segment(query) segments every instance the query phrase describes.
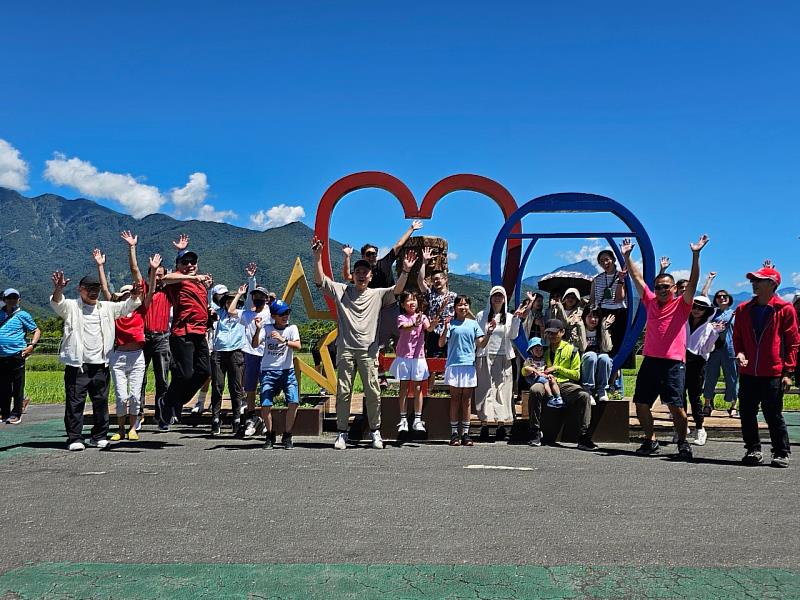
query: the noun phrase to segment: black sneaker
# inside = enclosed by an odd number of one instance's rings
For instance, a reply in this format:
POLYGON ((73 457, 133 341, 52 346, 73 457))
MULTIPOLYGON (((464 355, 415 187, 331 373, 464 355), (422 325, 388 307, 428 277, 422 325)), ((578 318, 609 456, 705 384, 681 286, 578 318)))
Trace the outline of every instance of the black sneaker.
POLYGON ((265 433, 265 442, 262 449, 272 449, 274 445, 276 435, 275 432, 270 431, 265 433))
POLYGON ((680 442, 678 446, 678 450, 677 457, 681 459, 688 460, 693 459, 693 454, 691 446, 685 439, 684 441, 680 442))
POLYGON ((244 428, 242 427, 241 420, 237 418, 233 420, 231 426, 231 430, 232 434, 236 437, 243 437, 244 433, 244 428))
POLYGON ((461 445, 464 446, 470 447, 474 445, 468 433, 464 433, 461 437, 461 445))
POLYGON ((600 449, 590 438, 585 438, 578 441, 577 449, 584 451, 596 451, 600 449))
POLYGON ((649 456, 654 454, 658 454, 660 446, 658 440, 645 440, 640 447, 636 450, 636 454, 640 456, 649 456))
POLYGON ((771 467, 784 468, 788 468, 789 464, 789 459, 787 454, 783 453, 777 453, 779 454, 774 454, 771 463, 771 467))
POLYGON ((763 463, 763 456, 761 451, 756 449, 751 449, 746 451, 746 455, 741 459, 744 464, 754 466, 759 465, 763 463))
POLYGON ((294 448, 292 437, 292 433, 288 432, 284 432, 282 435, 281 442, 285 449, 289 450, 294 448))
POLYGON ((540 447, 542 444, 541 434, 542 433, 538 432, 534 434, 531 434, 531 437, 529 441, 528 440, 528 445, 534 447, 540 447))
POLYGON ((507 435, 506 428, 504 425, 499 425, 496 430, 495 437, 496 441, 503 441, 506 439, 507 435))
POLYGON ((218 419, 214 419, 213 421, 212 419, 211 430, 211 434, 214 435, 220 435, 221 433, 221 427, 220 422, 218 419))
POLYGON ((483 442, 489 441, 489 430, 488 426, 484 425, 480 428, 478 439, 483 442))

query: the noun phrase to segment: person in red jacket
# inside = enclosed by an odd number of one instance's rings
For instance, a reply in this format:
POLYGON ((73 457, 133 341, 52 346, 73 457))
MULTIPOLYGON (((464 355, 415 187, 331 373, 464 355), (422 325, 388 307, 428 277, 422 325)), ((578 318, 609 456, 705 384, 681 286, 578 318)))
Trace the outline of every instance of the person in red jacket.
POLYGON ((773 458, 771 464, 775 467, 787 467, 790 448, 788 433, 782 413, 784 392, 791 386, 800 340, 797 324, 797 316, 791 304, 780 298, 776 293, 781 281, 781 275, 768 260, 761 269, 746 274, 752 285, 754 298, 736 309, 734 318, 733 343, 740 375, 739 386, 740 413, 742 432, 746 453, 742 460, 745 464, 756 465, 763 463, 758 427, 757 416, 760 405, 769 428, 773 458))

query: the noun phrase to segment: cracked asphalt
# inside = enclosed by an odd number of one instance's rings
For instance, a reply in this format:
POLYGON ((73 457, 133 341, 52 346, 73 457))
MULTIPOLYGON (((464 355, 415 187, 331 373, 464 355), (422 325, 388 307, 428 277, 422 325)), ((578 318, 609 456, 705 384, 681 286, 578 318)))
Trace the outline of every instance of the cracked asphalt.
MULTIPOLYGON (((33 407, 22 426, 0 428, 0 470, 4 500, 0 513, 4 549, 0 554, 0 592, 25 597, 47 597, 45 583, 58 580, 70 565, 98 569, 147 568, 158 590, 168 569, 190 589, 183 567, 200 564, 210 574, 251 565, 244 579, 257 582, 283 568, 290 580, 303 565, 314 565, 317 576, 327 572, 331 582, 350 579, 358 572, 371 582, 377 565, 414 572, 401 597, 433 597, 435 571, 450 566, 473 574, 472 590, 499 565, 517 574, 519 585, 549 585, 568 572, 596 591, 551 597, 623 597, 621 584, 639 572, 642 581, 685 582, 685 573, 729 573, 719 581, 731 586, 741 572, 759 583, 757 598, 771 597, 770 577, 778 597, 787 598, 785 584, 797 591, 800 519, 795 500, 800 492, 800 464, 793 462, 789 469, 742 467, 740 441, 709 442, 691 463, 673 461, 671 445, 658 457, 634 457, 635 444, 605 445, 602 452, 588 453, 569 448, 477 444, 472 448, 414 444, 377 451, 365 446, 334 452, 331 438, 297 438, 296 450, 261 450, 261 442, 211 436, 186 426, 165 434, 146 426, 141 442, 116 444, 110 451, 65 452, 60 407, 33 407), (522 467, 532 470, 466 469, 471 465, 522 467), (423 574, 428 587, 413 591, 423 574)), ((460 597, 531 597, 524 595, 497 595, 504 587, 495 581, 492 594, 460 597)), ((374 580, 389 586, 402 580, 384 574, 374 580)), ((202 590, 220 590, 203 574, 202 590)), ((374 597, 396 597, 389 588, 374 597)), ((732 588, 719 597, 740 597, 732 588)))

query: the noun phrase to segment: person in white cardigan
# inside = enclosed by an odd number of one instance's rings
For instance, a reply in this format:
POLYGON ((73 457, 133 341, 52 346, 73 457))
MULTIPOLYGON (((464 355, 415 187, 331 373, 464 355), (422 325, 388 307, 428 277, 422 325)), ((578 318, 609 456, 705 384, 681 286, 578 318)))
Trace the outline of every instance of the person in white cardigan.
POLYGON ((70 451, 84 450, 86 445, 104 449, 108 444, 109 417, 108 406, 109 376, 109 362, 115 339, 115 319, 131 313, 140 306, 142 289, 140 285, 134 286, 130 298, 123 302, 110 302, 98 300, 102 285, 96 275, 88 275, 79 280, 79 299, 65 299, 62 292, 69 282, 62 271, 55 271, 51 277, 54 287, 50 302, 51 309, 64 320, 64 331, 58 359, 65 365, 65 426, 68 439, 67 446, 70 451), (87 393, 92 401, 94 423, 90 437, 85 444, 82 438, 83 414, 87 393))
POLYGON ((514 418, 513 403, 513 370, 512 366, 515 356, 513 341, 519 334, 521 321, 527 313, 528 305, 523 305, 513 314, 508 312, 507 294, 503 286, 495 286, 491 289, 489 300, 485 309, 479 312, 476 317, 479 327, 486 332, 488 323, 494 321, 496 325, 486 346, 477 350, 476 357, 477 386, 475 400, 476 411, 481 421, 480 439, 488 440, 488 422, 497 422, 496 439, 500 441, 506 438, 506 423, 511 424, 514 418))
POLYGON ((707 434, 704 428, 704 417, 702 393, 704 381, 706 363, 719 335, 725 328, 725 323, 711 321, 715 310, 711 301, 707 296, 699 295, 694 297, 690 315, 686 326, 687 340, 684 403, 684 410, 688 401, 691 405, 692 414, 696 427, 694 444, 701 446, 706 443, 707 434))

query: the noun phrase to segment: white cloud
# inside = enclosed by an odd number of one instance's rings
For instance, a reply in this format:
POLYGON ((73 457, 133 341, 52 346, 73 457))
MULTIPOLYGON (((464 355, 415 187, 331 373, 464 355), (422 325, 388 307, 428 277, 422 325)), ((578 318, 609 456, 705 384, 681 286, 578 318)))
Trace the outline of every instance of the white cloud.
POLYGON ((453 252, 448 252, 447 256, 448 260, 453 261, 458 260, 459 256, 457 253, 453 252))
POLYGON ((679 269, 675 270, 668 271, 673 277, 677 281, 681 279, 689 279, 690 275, 690 270, 686 269, 679 269))
POLYGON ((190 175, 189 180, 185 186, 181 188, 173 188, 170 192, 171 199, 175 208, 175 215, 178 217, 191 214, 197 209, 202 206, 208 195, 209 187, 206 174, 201 172, 197 172, 190 175))
POLYGON ((56 153, 54 159, 46 161, 45 178, 58 185, 69 186, 90 197, 111 199, 117 201, 137 219, 158 211, 166 200, 157 188, 140 182, 130 174, 120 174, 108 172, 100 172, 89 162, 76 158, 67 158, 64 154, 56 153))
POLYGON ((467 266, 467 273, 480 274, 486 272, 487 270, 486 266, 481 264, 477 262, 473 262, 467 266))
POLYGON ((794 271, 791 275, 791 280, 794 287, 800 287, 800 273, 794 271))
POLYGON ((237 218, 239 216, 234 211, 228 210, 216 210, 212 205, 204 204, 198 210, 194 218, 201 221, 224 222, 228 220, 237 218))
POLYGON ((571 263, 576 263, 584 260, 588 260, 593 263, 598 272, 603 271, 596 263, 597 254, 604 249, 611 249, 606 244, 596 243, 584 245, 577 251, 569 251, 559 252, 558 255, 571 263))
POLYGON ((735 285, 736 288, 740 288, 749 287, 751 286, 751 282, 748 280, 744 280, 746 281, 737 282, 735 285))
POLYGON ((381 246, 378 250, 378 255, 379 257, 383 257, 387 255, 391 250, 391 248, 386 246, 381 246))
POLYGON ((255 229, 264 230, 281 226, 298 221, 305 217, 305 209, 301 206, 288 206, 284 204, 280 204, 271 208, 266 211, 260 210, 256 213, 250 215, 250 226, 255 229))
POLYGON ((20 152, 5 140, 0 139, 0 186, 19 191, 24 191, 29 189, 28 182, 29 166, 27 162, 21 158, 20 152))

